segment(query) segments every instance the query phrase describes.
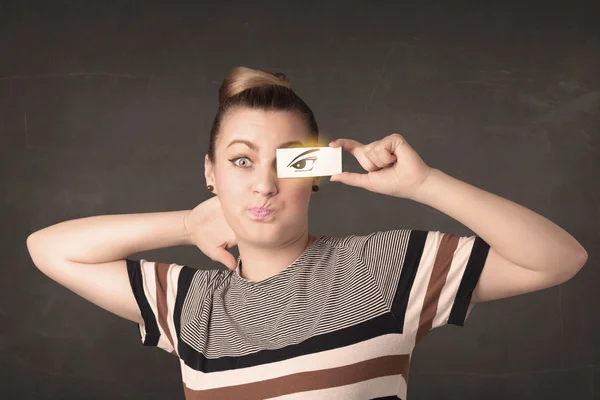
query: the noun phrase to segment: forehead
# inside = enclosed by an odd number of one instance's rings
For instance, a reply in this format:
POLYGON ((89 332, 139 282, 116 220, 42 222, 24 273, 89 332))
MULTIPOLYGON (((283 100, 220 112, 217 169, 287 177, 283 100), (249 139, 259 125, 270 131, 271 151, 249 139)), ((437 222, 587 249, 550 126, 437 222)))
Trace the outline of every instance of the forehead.
POLYGON ((242 139, 256 141, 266 141, 275 140, 277 143, 289 140, 302 140, 308 138, 309 134, 306 124, 297 114, 287 111, 268 111, 244 108, 232 111, 222 122, 220 135, 227 144, 232 140, 237 139, 242 139))

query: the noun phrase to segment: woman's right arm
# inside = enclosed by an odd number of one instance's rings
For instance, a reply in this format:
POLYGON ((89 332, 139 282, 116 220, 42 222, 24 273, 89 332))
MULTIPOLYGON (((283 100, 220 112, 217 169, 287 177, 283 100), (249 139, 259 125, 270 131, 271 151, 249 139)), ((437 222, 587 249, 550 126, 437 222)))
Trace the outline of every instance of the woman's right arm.
POLYGON ((138 323, 143 321, 131 288, 125 258, 132 254, 153 249, 194 244, 184 224, 184 218, 191 210, 178 211, 94 216, 61 222, 32 233, 26 240, 28 250, 33 261, 37 268, 50 278, 91 302, 119 316, 138 323))

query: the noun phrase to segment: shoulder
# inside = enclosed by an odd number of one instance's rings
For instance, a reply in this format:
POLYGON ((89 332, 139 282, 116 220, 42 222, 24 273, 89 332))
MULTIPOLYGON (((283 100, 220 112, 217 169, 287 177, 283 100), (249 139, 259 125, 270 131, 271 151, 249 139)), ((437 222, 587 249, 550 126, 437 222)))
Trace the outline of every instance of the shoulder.
POLYGON ((400 241, 401 241, 410 236, 412 232, 420 232, 409 229, 390 229, 388 230, 381 230, 364 233, 353 234, 346 236, 337 236, 325 235, 321 237, 322 242, 326 245, 326 249, 328 248, 352 251, 363 251, 367 244, 376 243, 382 245, 389 244, 393 245, 400 241))
POLYGON ((345 236, 322 235, 320 239, 320 244, 317 254, 323 261, 346 265, 355 261, 362 261, 370 259, 377 258, 377 254, 386 253, 397 251, 398 247, 402 247, 401 243, 407 241, 407 237, 410 237, 411 230, 407 229, 401 229, 397 230, 382 230, 363 233, 357 233, 345 236))
POLYGON ((191 286, 195 288, 203 287, 214 289, 219 286, 229 278, 232 271, 216 269, 200 269, 182 264, 148 260, 144 259, 139 260, 127 259, 127 263, 130 277, 134 277, 138 275, 145 283, 152 282, 157 286, 165 287, 169 286, 179 288, 186 290, 191 286))

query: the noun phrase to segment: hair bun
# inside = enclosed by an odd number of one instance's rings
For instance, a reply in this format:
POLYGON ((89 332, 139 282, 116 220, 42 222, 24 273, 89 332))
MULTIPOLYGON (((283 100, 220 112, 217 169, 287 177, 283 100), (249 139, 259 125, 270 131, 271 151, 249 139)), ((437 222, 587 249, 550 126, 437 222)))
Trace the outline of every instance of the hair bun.
POLYGON ((284 85, 289 87, 290 80, 289 82, 289 80, 285 74, 280 72, 273 72, 265 70, 265 72, 266 72, 270 73, 278 78, 288 85, 284 85))
POLYGON ((267 70, 258 70, 240 66, 232 69, 224 79, 219 91, 219 103, 221 106, 230 98, 240 93, 245 90, 256 87, 273 85, 282 86, 291 89, 290 81, 284 73, 278 72, 274 72, 267 70))

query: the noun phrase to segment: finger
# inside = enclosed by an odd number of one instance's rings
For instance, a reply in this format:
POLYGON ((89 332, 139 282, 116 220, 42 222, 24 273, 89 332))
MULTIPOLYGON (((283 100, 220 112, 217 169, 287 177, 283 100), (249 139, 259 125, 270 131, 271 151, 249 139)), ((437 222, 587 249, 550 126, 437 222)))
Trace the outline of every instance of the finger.
POLYGON ((378 170, 380 168, 376 166, 370 158, 364 153, 365 146, 361 143, 351 139, 347 139, 341 138, 329 143, 334 147, 339 147, 353 155, 364 169, 369 172, 378 170))
POLYGON ((390 149, 391 142, 386 143, 382 142, 375 144, 369 153, 366 153, 376 166, 377 165, 380 169, 387 167, 391 165, 396 161, 396 157, 390 149))
POLYGON ((347 185, 352 186, 364 188, 364 189, 371 190, 370 185, 368 178, 368 174, 362 174, 347 172, 343 172, 339 174, 335 174, 331 176, 330 181, 337 182, 341 182, 347 185))
POLYGON ((354 150, 363 145, 360 142, 350 139, 339 138, 329 143, 330 147, 342 147, 342 149, 354 155, 354 150))
POLYGON ((379 156, 375 153, 375 147, 377 146, 377 142, 366 145, 363 149, 363 153, 364 151, 365 156, 369 161, 369 162, 372 166, 370 170, 368 171, 375 171, 380 169, 384 167, 384 163, 380 160, 379 156))
POLYGON ((219 262, 226 266, 229 269, 234 271, 237 266, 237 261, 231 253, 222 248, 218 249, 215 255, 215 261, 219 262))

